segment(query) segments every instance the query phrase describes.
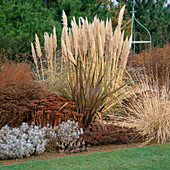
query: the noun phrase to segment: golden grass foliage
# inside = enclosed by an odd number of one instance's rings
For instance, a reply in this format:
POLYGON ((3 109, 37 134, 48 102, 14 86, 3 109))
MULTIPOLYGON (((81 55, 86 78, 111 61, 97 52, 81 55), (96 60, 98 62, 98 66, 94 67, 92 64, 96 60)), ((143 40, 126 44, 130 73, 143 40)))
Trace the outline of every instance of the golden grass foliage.
POLYGON ((156 82, 151 82, 147 77, 146 75, 141 77, 130 87, 128 87, 128 91, 130 100, 130 103, 126 103, 124 107, 125 107, 125 111, 127 115, 126 117, 123 117, 124 121, 120 123, 121 125, 132 128, 136 128, 142 135, 147 137, 146 143, 142 145, 146 144, 152 140, 162 144, 162 143, 167 142, 170 140, 170 108, 169 91, 168 86, 164 85, 160 88, 159 84, 158 86, 158 81, 156 82))
MULTIPOLYGON (((92 61, 91 75, 94 71, 94 67, 96 70, 95 79, 96 81, 98 76, 100 68, 102 70, 102 74, 107 71, 105 78, 108 83, 114 78, 114 81, 112 81, 112 88, 114 89, 122 84, 123 74, 126 67, 127 61, 128 56, 131 43, 131 38, 129 39, 126 37, 125 41, 123 40, 124 36, 124 32, 121 32, 121 27, 123 15, 125 6, 121 9, 119 16, 118 25, 113 33, 113 30, 111 20, 107 19, 106 24, 101 19, 101 21, 95 16, 93 23, 89 23, 87 19, 79 18, 79 24, 77 24, 74 17, 71 23, 71 28, 67 28, 67 17, 63 11, 63 21, 62 44, 62 50, 64 62, 70 64, 70 70, 74 75, 75 69, 72 67, 77 67, 78 63, 76 62, 80 61, 82 65, 82 68, 86 74, 92 61), (71 61, 72 64, 68 63, 71 61), (96 69, 95 67, 96 64, 96 69)), ((71 79, 71 77, 68 78, 71 79)))
POLYGON ((38 36, 35 33, 35 49, 33 43, 31 43, 32 54, 36 68, 37 74, 39 80, 47 81, 47 83, 49 83, 51 87, 48 89, 52 90, 54 85, 55 77, 58 71, 57 66, 57 42, 56 29, 54 26, 53 30, 53 34, 49 35, 46 31, 44 34, 44 44, 45 58, 42 54, 41 49, 42 48, 40 44, 38 36))
MULTIPOLYGON (((111 107, 115 105, 118 93, 121 88, 124 87, 123 77, 131 44, 131 38, 126 37, 124 42, 124 32, 121 32, 121 27, 125 5, 121 10, 119 16, 118 25, 113 33, 113 30, 111 20, 107 20, 105 25, 104 21, 98 19, 96 15, 93 22, 89 23, 87 19, 79 18, 79 24, 77 24, 75 18, 71 21, 71 28, 68 28, 67 17, 63 10, 63 28, 61 40, 62 49, 61 68, 59 72, 67 76, 67 81, 64 86, 59 88, 66 88, 68 93, 70 97, 76 104, 78 112, 85 115, 83 121, 85 126, 91 123, 93 117, 97 113, 101 115, 105 112, 111 107)), ((51 74, 51 81, 54 82, 54 77, 56 66, 56 41, 55 28, 54 26, 53 35, 49 36, 46 32, 44 35, 45 42, 44 43, 47 64, 51 74)), ((39 78, 44 80, 44 69, 42 63, 42 57, 40 44, 37 35, 35 41, 36 49, 35 53, 33 43, 31 43, 33 56, 39 78), (41 73, 40 73, 36 51, 39 58, 41 65, 41 73)))
POLYGON ((131 39, 126 38, 124 42, 124 32, 121 32, 121 25, 123 17, 125 6, 121 9, 119 16, 118 25, 115 30, 115 32, 113 32, 111 20, 107 20, 105 25, 104 21, 98 19, 96 15, 93 22, 89 23, 87 19, 79 18, 79 24, 77 24, 75 18, 71 21, 71 28, 67 28, 67 18, 63 10, 63 19, 62 44, 62 54, 64 63, 67 67, 69 88, 68 91, 71 98, 75 102, 79 113, 83 113, 85 115, 83 120, 84 126, 87 126, 92 120, 94 116, 98 113, 100 116, 117 103, 117 92, 124 86, 123 77, 127 62, 127 60, 131 43, 131 39))

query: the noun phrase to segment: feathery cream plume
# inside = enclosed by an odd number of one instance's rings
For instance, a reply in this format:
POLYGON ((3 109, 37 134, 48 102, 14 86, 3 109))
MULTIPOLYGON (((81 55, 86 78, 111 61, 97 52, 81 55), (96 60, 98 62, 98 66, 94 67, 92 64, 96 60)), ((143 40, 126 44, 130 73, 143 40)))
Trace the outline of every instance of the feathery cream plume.
POLYGON ((120 27, 117 26, 114 32, 113 39, 114 40, 113 45, 114 49, 117 50, 119 42, 119 39, 120 27))
POLYGON ((69 37, 71 49, 72 54, 74 54, 74 46, 72 32, 70 27, 69 29, 69 37))
POLYGON ((89 41, 89 36, 88 25, 88 21, 87 16, 84 22, 84 30, 86 34, 86 37, 88 43, 89 41))
POLYGON ((56 29, 54 26, 53 31, 53 46, 54 50, 53 48, 54 52, 54 70, 56 74, 56 61, 57 63, 56 59, 56 55, 57 43, 56 29))
POLYGON ((96 49, 94 37, 92 37, 91 46, 91 58, 92 58, 95 63, 96 61, 96 57, 95 52, 96 54, 96 49))
POLYGON ((61 74, 63 70, 63 64, 64 66, 63 62, 65 61, 65 57, 67 57, 67 53, 65 45, 65 28, 64 30, 65 26, 62 30, 61 41, 62 52, 61 61, 61 74))
POLYGON ((130 38, 129 41, 127 36, 123 47, 122 55, 122 59, 121 57, 122 61, 121 63, 122 71, 120 75, 121 77, 123 74, 123 70, 125 69, 127 62, 127 60, 130 50, 132 38, 132 34, 130 38))
POLYGON ((102 60, 104 51, 103 52, 102 39, 100 33, 98 37, 99 39, 99 44, 98 42, 99 46, 99 54, 100 60, 102 60))
POLYGON ((69 36, 66 30, 66 27, 65 30, 65 34, 66 48, 69 49, 71 52, 71 46, 69 36))
POLYGON ((50 55, 50 59, 53 60, 53 37, 51 33, 50 38, 50 50, 49 51, 50 55))
POLYGON ((40 77, 38 65, 37 59, 34 47, 32 41, 31 43, 32 55, 34 60, 35 66, 36 64, 37 73, 40 80, 40 77))
POLYGON ((78 52, 78 32, 76 31, 78 31, 76 26, 74 24, 72 27, 73 35, 74 46, 75 54, 75 58, 77 62, 78 52))
POLYGON ((79 29, 83 28, 82 27, 81 21, 81 17, 79 17, 79 29))
POLYGON ((85 27, 82 31, 83 37, 83 49, 84 57, 87 53, 87 37, 85 29, 85 27))
POLYGON ((110 41, 109 36, 109 26, 108 17, 106 20, 105 34, 106 38, 105 36, 105 42, 106 50, 105 51, 107 55, 109 51, 109 39, 110 41))
POLYGON ((62 39, 61 43, 62 47, 62 53, 64 57, 65 63, 67 60, 67 52, 65 43, 63 39, 62 39))
POLYGON ((124 35, 124 31, 123 31, 120 37, 118 48, 117 56, 118 55, 119 57, 122 49, 124 35))
POLYGON ((42 77, 44 81, 44 74, 42 60, 42 55, 41 48, 38 36, 37 35, 36 33, 35 35, 35 39, 36 43, 34 44, 36 44, 36 48, 37 54, 40 59, 41 67, 42 77))
POLYGON ((67 48, 68 53, 68 57, 71 62, 76 66, 76 62, 70 50, 68 49, 67 48))
POLYGON ((54 26, 53 31, 53 42, 54 52, 56 50, 57 46, 57 39, 56 32, 56 28, 54 26))
POLYGON ((49 35, 46 31, 44 34, 45 42, 44 43, 46 55, 48 64, 48 69, 49 67, 49 63, 50 57, 49 52, 50 46, 50 42, 49 38, 50 40, 49 35))
POLYGON ((40 59, 42 55, 41 51, 41 48, 38 36, 37 35, 36 33, 35 36, 35 41, 37 42, 35 42, 37 54, 40 59))
POLYGON ((102 21, 101 24, 101 30, 102 44, 104 50, 105 44, 105 28, 104 21, 102 21))
POLYGON ((77 33, 78 37, 77 35, 78 47, 78 51, 80 56, 82 56, 82 41, 81 28, 77 29, 78 35, 77 33))
POLYGON ((125 8, 126 5, 124 5, 121 9, 119 15, 118 22, 118 26, 121 27, 123 18, 123 16, 125 8))
POLYGON ((50 63, 50 69, 51 73, 52 85, 54 80, 53 71, 53 37, 51 33, 50 37, 49 41, 50 41, 49 45, 49 49, 50 63))
POLYGON ((62 19, 63 21, 63 26, 67 28, 68 26, 67 21, 67 17, 64 10, 63 11, 62 19))

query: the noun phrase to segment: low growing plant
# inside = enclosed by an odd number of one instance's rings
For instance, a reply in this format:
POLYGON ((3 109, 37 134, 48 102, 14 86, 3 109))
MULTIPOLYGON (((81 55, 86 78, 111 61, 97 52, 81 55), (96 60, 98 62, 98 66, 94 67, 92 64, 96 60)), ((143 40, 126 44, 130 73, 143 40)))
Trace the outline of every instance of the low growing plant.
POLYGON ((50 151, 62 152, 69 153, 74 153, 84 151, 88 150, 87 149, 85 141, 80 137, 83 133, 83 129, 81 127, 79 130, 78 122, 68 120, 67 122, 63 122, 59 125, 54 127, 55 128, 48 128, 44 127, 43 129, 47 130, 46 131, 46 137, 48 140, 48 142, 46 146, 46 149, 50 151))
POLYGON ((30 126, 26 123, 22 123, 22 124, 19 128, 15 128, 9 129, 11 128, 7 125, 3 126, 0 130, 0 159, 12 159, 19 158, 28 157, 32 155, 37 155, 41 154, 46 151, 64 152, 68 153, 72 152, 76 152, 85 151, 87 148, 85 144, 85 141, 79 136, 83 134, 83 130, 81 128, 79 129, 78 123, 73 121, 68 120, 67 122, 62 122, 59 126, 55 126, 54 128, 48 126, 46 127, 41 128, 40 126, 36 126, 32 123, 30 126))
POLYGON ((37 155, 38 155, 44 152, 45 150, 45 146, 47 142, 47 139, 45 139, 45 131, 44 129, 40 130, 38 126, 34 126, 33 124, 30 126, 29 127, 27 123, 22 123, 22 124, 19 128, 15 128, 9 129, 11 128, 7 125, 3 126, 0 130, 0 159, 12 159, 19 158, 28 157, 34 154, 37 155))

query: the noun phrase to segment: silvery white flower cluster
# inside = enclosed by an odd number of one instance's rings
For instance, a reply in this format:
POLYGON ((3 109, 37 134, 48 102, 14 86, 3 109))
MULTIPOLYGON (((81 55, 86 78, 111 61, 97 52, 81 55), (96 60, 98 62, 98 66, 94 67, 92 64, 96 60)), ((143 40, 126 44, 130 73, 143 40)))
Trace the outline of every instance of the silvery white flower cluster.
POLYGON ((78 152, 86 150, 85 142, 83 140, 79 135, 83 134, 83 130, 78 128, 78 123, 73 121, 68 120, 67 122, 64 122, 58 126, 57 126, 53 128, 48 126, 43 128, 36 126, 35 127, 33 123, 30 127, 27 123, 22 123, 22 125, 18 128, 14 128, 10 129, 7 125, 1 128, 0 131, 0 159, 10 159, 28 157, 31 155, 38 155, 42 153, 47 149, 48 150, 54 150, 60 152, 78 152))
POLYGON ((22 125, 18 128, 14 128, 10 129, 8 125, 5 126, 0 129, 0 159, 10 159, 19 158, 28 157, 33 154, 38 155, 44 152, 47 141, 48 140, 43 137, 45 137, 45 133, 44 129, 40 129, 38 126, 34 126, 33 124, 30 126, 29 127, 27 123, 22 123, 22 125))
POLYGON ((52 126, 51 128, 45 127, 46 129, 47 134, 46 138, 50 139, 48 140, 47 149, 50 150, 54 150, 54 149, 59 152, 64 152, 68 153, 84 151, 88 149, 87 148, 85 145, 85 141, 79 136, 83 134, 83 130, 81 127, 79 131, 79 129, 78 122, 68 120, 67 122, 63 122, 58 126, 57 126, 52 129, 52 126))

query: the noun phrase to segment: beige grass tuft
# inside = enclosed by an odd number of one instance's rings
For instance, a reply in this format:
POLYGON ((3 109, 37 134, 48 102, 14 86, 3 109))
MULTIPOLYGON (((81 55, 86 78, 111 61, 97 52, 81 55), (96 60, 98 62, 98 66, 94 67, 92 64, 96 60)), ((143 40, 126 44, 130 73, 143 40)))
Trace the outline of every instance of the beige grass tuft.
POLYGON ((35 36, 35 42, 37 54, 40 59, 41 67, 42 77, 44 81, 44 72, 42 60, 42 55, 41 48, 38 36, 37 35, 36 33, 35 36))
POLYGON ((124 117, 124 121, 120 124, 131 128, 136 128, 141 134, 147 138, 145 143, 141 145, 143 146, 149 142, 154 141, 161 144, 169 141, 170 139, 170 108, 169 91, 168 87, 165 84, 161 89, 157 82, 153 82, 153 83, 145 76, 137 79, 139 80, 130 87, 128 89, 129 97, 131 100, 131 102, 127 104, 126 102, 125 107, 125 111, 128 117, 124 117))
POLYGON ((31 46, 32 54, 34 61, 34 62, 36 66, 37 73, 40 80, 40 75, 38 65, 36 54, 34 47, 32 42, 31 41, 31 46))

